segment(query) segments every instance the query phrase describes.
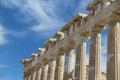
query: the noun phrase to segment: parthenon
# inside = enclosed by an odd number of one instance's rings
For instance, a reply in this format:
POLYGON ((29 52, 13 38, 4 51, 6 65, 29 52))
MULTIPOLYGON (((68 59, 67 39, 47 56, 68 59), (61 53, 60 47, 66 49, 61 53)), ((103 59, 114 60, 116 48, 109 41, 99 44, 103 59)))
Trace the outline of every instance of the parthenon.
POLYGON ((44 43, 46 48, 38 48, 39 54, 31 54, 31 58, 29 59, 23 59, 22 62, 24 65, 24 80, 120 80, 120 0, 94 0, 85 8, 91 13, 87 14, 80 13, 77 15, 65 25, 57 32, 56 32, 54 36, 56 38, 51 38, 49 39, 44 43), (106 25, 108 26, 107 53, 107 64, 106 69, 107 69, 106 73, 102 72, 101 68, 102 64, 102 58, 101 53, 102 55, 101 46, 101 32, 105 29, 106 25), (90 39, 90 46, 89 65, 86 64, 86 42, 89 37, 90 39), (76 57, 73 56, 75 56, 74 52, 76 48, 76 57))

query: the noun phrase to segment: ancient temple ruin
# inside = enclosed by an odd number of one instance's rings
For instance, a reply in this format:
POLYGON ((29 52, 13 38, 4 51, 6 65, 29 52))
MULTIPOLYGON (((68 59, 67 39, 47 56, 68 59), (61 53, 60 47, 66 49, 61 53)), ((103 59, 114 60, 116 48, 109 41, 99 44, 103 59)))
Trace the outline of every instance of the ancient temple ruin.
POLYGON ((24 80, 120 80, 120 0, 94 0, 85 8, 91 12, 88 14, 82 14, 80 13, 77 15, 59 30, 54 36, 56 38, 52 39, 53 38, 48 39, 45 43, 46 48, 38 48, 39 54, 32 54, 30 59, 23 59, 22 62, 24 65, 24 80), (106 73, 102 72, 101 68, 102 64, 101 47, 101 33, 105 28, 107 24, 108 26, 108 36, 107 43, 108 41, 107 50, 107 64, 106 69, 107 67, 107 71, 106 73), (90 37, 90 48, 89 65, 86 65, 86 42, 89 37, 90 37), (75 56, 74 51, 75 47, 76 49, 76 58, 73 56, 75 56), (74 63, 75 60, 75 65, 74 63))

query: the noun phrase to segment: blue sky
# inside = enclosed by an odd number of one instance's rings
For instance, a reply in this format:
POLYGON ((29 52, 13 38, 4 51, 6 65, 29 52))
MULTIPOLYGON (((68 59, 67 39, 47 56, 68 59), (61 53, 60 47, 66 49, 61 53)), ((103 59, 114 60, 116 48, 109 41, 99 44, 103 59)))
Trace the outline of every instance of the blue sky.
MULTIPOLYGON (((23 80, 23 66, 20 62, 21 59, 30 58, 30 54, 33 53, 38 53, 37 48, 40 47, 44 47, 43 43, 49 38, 54 36, 52 35, 56 32, 66 23, 74 16, 80 12, 81 13, 90 13, 84 8, 93 0, 0 0, 0 53, 0 80, 23 80)), ((102 40, 102 45, 103 49, 102 53, 103 57, 103 64, 106 65, 106 53, 107 37, 106 39, 107 32, 107 28, 102 34, 103 39, 102 40)), ((88 39, 87 48, 87 53, 89 53, 89 41, 88 39)), ((103 67, 104 72, 105 71, 105 67, 103 67)))

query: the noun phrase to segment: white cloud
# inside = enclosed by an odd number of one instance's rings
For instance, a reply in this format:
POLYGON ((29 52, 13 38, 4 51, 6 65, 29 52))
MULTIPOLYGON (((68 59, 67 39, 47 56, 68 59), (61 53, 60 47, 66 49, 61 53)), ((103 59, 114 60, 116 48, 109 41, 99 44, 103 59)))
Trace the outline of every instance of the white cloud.
MULTIPOLYGON (((63 19, 62 21, 60 14, 59 16, 59 13, 63 13, 67 11, 70 7, 70 10, 72 14, 76 14, 75 11, 76 10, 78 11, 82 9, 83 7, 84 9, 82 10, 85 10, 86 5, 91 1, 89 0, 82 0, 78 1, 78 5, 74 0, 2 0, 3 7, 4 6, 8 8, 14 9, 18 9, 20 13, 20 15, 16 14, 13 15, 19 20, 17 21, 26 23, 31 24, 30 30, 35 31, 33 32, 37 32, 44 35, 45 33, 45 35, 49 35, 49 32, 55 32, 55 31, 60 29, 60 27, 61 27, 66 23, 63 19), (72 9, 74 5, 75 6, 77 6, 73 8, 75 9, 72 9), (69 4, 72 3, 74 4, 69 4), (63 9, 60 8, 62 7, 63 9), (65 7, 65 11, 64 9, 65 7)), ((66 16, 70 15, 65 14, 63 14, 66 16)), ((63 15, 61 16, 64 17, 63 15)))
MULTIPOLYGON (((68 4, 73 2, 75 1, 66 0, 68 1, 60 0, 8 0, 10 1, 6 0, 1 1, 3 2, 3 5, 9 8, 13 8, 11 9, 17 8, 20 12, 21 16, 19 15, 14 14, 19 21, 22 22, 29 23, 27 24, 32 24, 30 28, 30 30, 34 31, 35 32, 39 32, 41 34, 46 34, 46 35, 48 34, 49 36, 49 32, 55 32, 55 31, 60 29, 60 27, 62 27, 65 22, 62 20, 61 21, 61 17, 58 14, 65 11, 61 10, 59 11, 58 9, 61 7, 59 6, 60 4, 65 6, 65 8, 68 7, 73 6, 72 4, 68 4)), ((73 9, 71 13, 74 11, 73 9)))
POLYGON ((18 31, 14 31, 8 30, 9 35, 8 33, 7 35, 18 38, 24 38, 28 33, 28 31, 27 30, 23 31, 19 31, 18 33, 18 31))
MULTIPOLYGON (((22 18, 21 16, 21 20, 25 21, 26 19, 27 21, 33 19, 31 20, 35 22, 38 24, 33 25, 31 29, 36 32, 36 31, 47 30, 50 28, 52 29, 56 28, 54 29, 58 28, 59 24, 58 26, 58 22, 60 24, 63 22, 61 21, 60 21, 55 13, 56 4, 54 3, 57 3, 53 1, 55 0, 50 1, 52 0, 25 0, 27 1, 19 0, 8 0, 10 1, 6 0, 3 0, 3 4, 7 7, 15 8, 16 6, 20 11, 20 12, 23 16, 22 18)), ((19 18, 20 20, 20 17, 18 17, 19 18)))
POLYGON ((8 29, 7 29, 2 25, 0 23, 0 45, 1 45, 5 44, 9 42, 8 37, 9 36, 20 38, 26 36, 27 32, 28 31, 22 31, 18 32, 16 31, 12 31, 8 29))
POLYGON ((1 64, 0 65, 0 69, 6 68, 8 66, 1 64))
POLYGON ((7 42, 6 37, 5 37, 7 32, 4 27, 0 24, 0 45, 5 44, 7 42))

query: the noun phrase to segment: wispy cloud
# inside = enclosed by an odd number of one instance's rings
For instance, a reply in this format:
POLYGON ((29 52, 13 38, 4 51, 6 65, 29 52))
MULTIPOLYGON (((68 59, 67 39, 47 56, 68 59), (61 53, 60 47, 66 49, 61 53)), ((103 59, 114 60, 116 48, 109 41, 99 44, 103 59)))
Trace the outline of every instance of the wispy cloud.
POLYGON ((0 25, 0 45, 2 45, 8 43, 9 43, 9 41, 8 37, 10 36, 14 37, 19 38, 23 37, 27 35, 28 31, 21 31, 17 32, 19 31, 10 30, 6 28, 1 24, 0 25))
POLYGON ((23 31, 20 31, 8 30, 8 34, 6 35, 11 36, 17 38, 24 38, 28 33, 28 31, 27 30, 23 31))
POLYGON ((5 44, 7 42, 6 38, 6 34, 7 32, 4 27, 0 24, 0 45, 5 44))
MULTIPOLYGON (((60 29, 60 27, 61 27, 66 23, 65 21, 65 17, 68 18, 71 13, 74 15, 77 13, 74 13, 78 7, 76 7, 80 5, 78 3, 81 1, 76 2, 71 0, 64 1, 66 0, 24 0, 26 1, 22 0, 2 0, 2 4, 8 8, 15 9, 19 10, 19 11, 21 15, 16 15, 15 13, 15 17, 21 22, 24 22, 30 24, 31 24, 30 29, 32 31, 37 32, 43 34, 47 34, 48 30, 50 32, 55 32, 55 31, 60 29), (72 3, 74 4, 69 4, 72 3), (72 8, 72 12, 71 10, 72 8)), ((48 32, 48 36, 49 34, 48 32)))
POLYGON ((8 7, 13 8, 17 8, 20 12, 22 14, 22 18, 21 16, 17 17, 19 16, 16 17, 24 21, 26 20, 26 21, 30 20, 35 21, 32 23, 36 23, 35 25, 31 26, 31 30, 35 31, 46 30, 50 28, 53 29, 56 27, 57 27, 59 21, 59 23, 63 22, 58 20, 60 19, 58 19, 56 14, 55 13, 55 8, 56 8, 54 0, 50 1, 51 0, 25 0, 27 1, 19 0, 8 0, 10 1, 6 0, 4 0, 2 1, 5 6, 8 7))
POLYGON ((0 69, 7 68, 7 65, 0 64, 0 69))

